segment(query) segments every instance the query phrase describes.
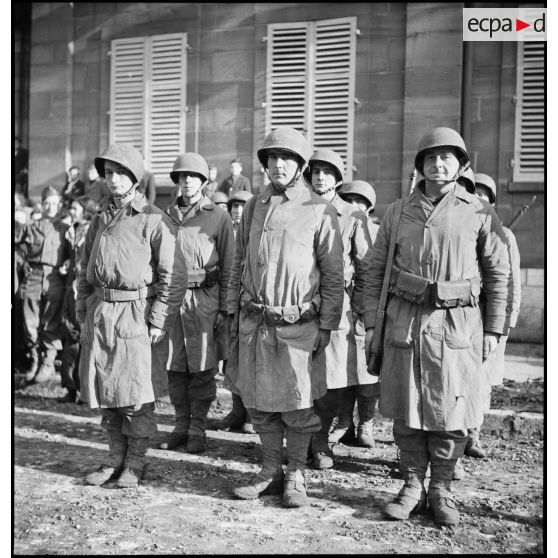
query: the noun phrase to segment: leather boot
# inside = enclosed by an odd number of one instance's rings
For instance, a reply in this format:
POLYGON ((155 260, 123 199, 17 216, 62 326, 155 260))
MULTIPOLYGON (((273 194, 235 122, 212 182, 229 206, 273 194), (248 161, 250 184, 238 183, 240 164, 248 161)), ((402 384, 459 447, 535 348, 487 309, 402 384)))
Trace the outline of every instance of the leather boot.
POLYGON ((232 392, 232 410, 221 420, 215 422, 215 428, 219 430, 234 430, 242 428, 246 421, 245 420, 247 412, 240 396, 232 392))
POLYGON ((356 439, 355 430, 355 426, 353 420, 354 411, 356 399, 356 393, 354 385, 345 389, 342 396, 341 411, 338 417, 338 420, 329 436, 330 443, 337 443, 350 444, 354 443, 356 439))
POLYGON ((434 522, 439 525, 450 526, 457 525, 460 517, 455 505, 450 487, 457 459, 445 459, 433 458, 431 461, 431 478, 428 493, 428 502, 434 516, 434 522))
POLYGON ((357 430, 356 442, 357 446, 370 448, 375 447, 375 441, 373 433, 373 420, 377 398, 373 396, 365 395, 359 392, 359 388, 367 388, 370 386, 357 386, 357 395, 359 422, 357 430))
POLYGON ((77 391, 73 389, 69 389, 66 395, 57 399, 58 402, 65 403, 75 403, 77 398, 77 391))
POLYGON ((198 453, 203 452, 206 448, 206 441, 205 426, 208 413, 213 399, 209 399, 203 400, 191 398, 190 403, 191 416, 190 425, 188 431, 188 439, 186 447, 186 451, 189 453, 198 453))
POLYGON ((56 349, 46 349, 43 355, 42 361, 39 369, 37 373, 34 378, 34 382, 39 383, 43 383, 48 381, 54 377, 56 373, 55 370, 55 360, 57 352, 56 349))
POLYGON ((405 450, 400 450, 400 469, 405 482, 395 499, 384 507, 384 514, 391 519, 404 520, 408 519, 411 513, 419 513, 426 508, 427 495, 424 486, 424 480, 428 466, 429 460, 429 453, 410 452, 405 450))
POLYGON ((311 433, 303 433, 286 428, 288 464, 284 482, 284 487, 282 505, 289 508, 296 507, 300 507, 308 505, 304 472, 307 452, 312 435, 311 433))
POLYGON ((456 459, 456 463, 452 477, 452 480, 457 481, 463 480, 465 478, 466 474, 462 464, 462 460, 461 458, 457 460, 456 459))
POLYGON ((283 441, 283 432, 263 432, 258 435, 260 435, 263 459, 261 469, 246 485, 242 485, 233 489, 234 495, 241 499, 255 499, 262 495, 273 494, 278 494, 283 492, 283 487, 284 475, 282 467, 282 460, 281 453, 283 441))
POLYGON ((487 454, 480 444, 480 436, 479 429, 469 429, 468 432, 469 438, 466 446, 464 452, 464 454, 470 457, 481 459, 486 458, 487 454))
POLYGON ((109 445, 109 454, 107 459, 98 470, 86 476, 85 481, 87 484, 99 486, 107 482, 115 479, 122 471, 126 456, 128 443, 126 438, 121 432, 113 430, 108 430, 107 433, 109 445))
POLYGON ((32 382, 36 375, 39 367, 39 354, 36 346, 30 349, 30 356, 29 354, 30 362, 29 368, 26 370, 25 377, 25 381, 28 383, 32 382))
POLYGON ((242 426, 242 432, 245 434, 255 434, 257 433, 252 423, 248 410, 246 408, 244 423, 242 426))
POLYGON ((135 437, 127 436, 128 446, 123 470, 115 484, 120 488, 126 488, 137 487, 142 478, 145 464, 145 457, 148 449, 149 437, 135 437))
POLYGON ((328 444, 328 433, 332 422, 332 418, 322 418, 321 416, 322 424, 320 431, 313 433, 310 440, 310 446, 313 460, 312 463, 316 469, 327 469, 332 468, 334 464, 333 459, 333 453, 328 444))
POLYGON ((159 449, 172 450, 178 447, 186 444, 188 440, 188 431, 190 424, 190 405, 188 391, 189 378, 187 374, 183 372, 168 370, 167 373, 169 388, 169 396, 172 404, 175 410, 175 426, 172 432, 159 445, 159 449))

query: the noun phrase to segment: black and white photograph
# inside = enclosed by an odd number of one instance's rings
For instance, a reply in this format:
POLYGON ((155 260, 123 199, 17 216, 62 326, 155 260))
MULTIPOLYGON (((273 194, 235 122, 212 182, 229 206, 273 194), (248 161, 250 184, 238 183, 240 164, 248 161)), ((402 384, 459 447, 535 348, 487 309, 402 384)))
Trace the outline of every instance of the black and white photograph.
POLYGON ((9 384, 11 419, 11 488, 11 524, 7 528, 11 555, 266 555, 389 554, 548 555, 547 486, 553 475, 547 452, 547 247, 553 253, 546 217, 548 9, 545 2, 142 3, 137 2, 11 2, 11 88, 12 210, 6 220, 11 226, 11 371, 9 384))

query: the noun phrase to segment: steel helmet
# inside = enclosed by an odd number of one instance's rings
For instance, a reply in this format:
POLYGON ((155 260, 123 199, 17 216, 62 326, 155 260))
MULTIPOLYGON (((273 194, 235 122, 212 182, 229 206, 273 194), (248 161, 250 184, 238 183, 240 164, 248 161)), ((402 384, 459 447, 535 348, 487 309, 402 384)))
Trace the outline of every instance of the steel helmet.
POLYGON ((308 168, 305 170, 304 175, 307 181, 311 184, 312 163, 317 162, 324 162, 332 166, 336 169, 338 175, 337 178, 337 182, 341 182, 343 180, 344 166, 341 156, 336 152, 330 149, 318 149, 313 153, 308 162, 308 168))
POLYGON ((253 197, 253 194, 247 191, 237 191, 230 197, 227 203, 228 205, 228 209, 230 210, 233 204, 233 203, 238 202, 245 204, 249 199, 253 197))
POLYGON ((267 168, 268 151, 271 149, 281 149, 289 152, 295 155, 301 162, 301 166, 308 162, 312 151, 310 145, 304 136, 298 131, 291 127, 280 127, 272 131, 265 139, 263 146, 257 152, 258 158, 264 168, 267 168))
POLYGON ((465 187, 466 191, 472 194, 475 194, 475 176, 471 168, 467 167, 461 176, 459 177, 458 182, 465 187))
POLYGON ((60 198, 62 197, 62 196, 58 189, 51 185, 48 185, 42 190, 41 195, 41 201, 44 202, 46 198, 50 197, 51 196, 56 196, 60 198))
POLYGON ((173 183, 178 184, 178 171, 196 173, 202 177, 204 182, 208 180, 209 174, 209 170, 207 162, 204 157, 197 153, 190 152, 179 155, 175 161, 173 166, 173 170, 170 172, 170 176, 173 183))
POLYGON ((477 186, 485 186, 489 191, 489 200, 491 204, 495 203, 496 199, 497 189, 496 185, 494 181, 491 177, 486 174, 482 173, 475 173, 474 178, 475 178, 475 182, 477 186))
POLYGON ((142 179, 144 172, 144 166, 143 157, 139 150, 132 145, 127 143, 115 143, 108 146, 101 156, 94 158, 94 164, 100 177, 105 178, 104 160, 108 160, 117 163, 130 171, 137 184, 142 179))
POLYGON ((371 208, 374 208, 376 203, 376 194, 372 184, 362 180, 356 180, 351 182, 350 182, 343 185, 338 192, 340 197, 344 200, 347 195, 359 195, 369 202, 371 208))
POLYGON ((228 203, 229 198, 228 195, 222 192, 218 191, 213 194, 210 199, 215 204, 226 203, 224 204, 228 203))
POLYGON ((424 135, 419 142, 415 159, 415 167, 419 172, 423 172, 424 153, 429 149, 441 147, 454 147, 458 152, 458 158, 462 166, 466 166, 470 161, 464 141, 460 134, 451 128, 443 127, 435 127, 424 135))

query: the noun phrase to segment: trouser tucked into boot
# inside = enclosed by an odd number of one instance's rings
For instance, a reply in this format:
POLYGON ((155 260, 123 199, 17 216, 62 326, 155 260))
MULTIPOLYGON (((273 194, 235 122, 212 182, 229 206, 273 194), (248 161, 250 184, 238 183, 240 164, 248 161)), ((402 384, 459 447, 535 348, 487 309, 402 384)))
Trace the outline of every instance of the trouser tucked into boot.
POLYGON ((175 412, 175 426, 172 432, 158 445, 162 449, 172 450, 179 446, 186 444, 188 439, 188 429, 190 425, 190 401, 188 391, 190 376, 187 372, 181 372, 168 369, 167 374, 170 403, 174 406, 175 412))
POLYGON ((470 429, 468 431, 468 440, 464 451, 465 455, 475 458, 481 459, 486 457, 486 451, 482 447, 480 441, 480 427, 476 428, 470 429))
POLYGON ((34 379, 35 382, 40 383, 45 382, 51 379, 55 374, 55 361, 57 353, 56 349, 49 348, 44 350, 42 357, 40 366, 38 371, 34 379))
POLYGON ((374 447, 375 443, 373 431, 373 418, 375 413, 375 409, 379 396, 379 384, 367 384, 355 386, 359 420, 356 435, 356 442, 358 446, 365 447, 374 447))
POLYGON ((241 396, 235 393, 232 393, 232 408, 228 415, 226 416, 216 424, 216 428, 221 430, 238 429, 242 427, 245 421, 247 415, 247 411, 242 401, 241 396))
POLYGON ((341 406, 341 401, 343 389, 333 389, 327 391, 325 395, 319 399, 314 401, 314 412, 320 418, 321 424, 320 429, 312 434, 310 445, 310 452, 312 456, 314 467, 318 469, 325 469, 333 467, 333 452, 329 447, 328 440, 329 432, 334 418, 339 414, 341 406))
POLYGON ((216 390, 215 369, 209 369, 204 371, 190 374, 190 379, 188 390, 190 405, 190 424, 188 430, 188 439, 186 450, 192 453, 197 453, 204 450, 206 436, 205 429, 207 417, 211 404, 216 396, 216 390))

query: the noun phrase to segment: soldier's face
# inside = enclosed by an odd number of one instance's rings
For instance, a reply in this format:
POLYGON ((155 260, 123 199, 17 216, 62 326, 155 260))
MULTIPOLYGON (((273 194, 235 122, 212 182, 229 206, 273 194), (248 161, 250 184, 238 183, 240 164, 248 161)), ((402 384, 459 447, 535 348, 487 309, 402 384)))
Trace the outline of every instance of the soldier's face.
POLYGON ((483 199, 489 203, 490 203, 490 198, 489 191, 485 186, 481 185, 476 185, 475 192, 475 193, 479 198, 483 199))
POLYGON ((362 211, 366 213, 368 211, 370 204, 362 197, 358 195, 354 194, 349 194, 344 197, 344 200, 351 204, 356 206, 362 211))
POLYGON ((299 169, 299 163, 295 156, 289 152, 278 149, 273 149, 268 152, 268 172, 271 182, 276 186, 281 187, 285 187, 290 184, 299 169))
POLYGON ((443 184, 454 180, 460 168, 460 163, 453 149, 445 148, 431 149, 424 155, 423 174, 426 180, 439 184, 443 184))
POLYGON ((230 212, 233 223, 239 223, 242 215, 244 204, 240 202, 234 202, 231 207, 231 212, 230 212))
POLYGON ((48 218, 52 218, 56 217, 59 211, 61 206, 61 202, 60 197, 56 195, 52 195, 47 197, 42 203, 43 215, 48 218))
POLYGON ((178 174, 178 184, 183 197, 188 198, 193 198, 201 194, 201 190, 204 183, 204 180, 198 175, 194 173, 180 171, 178 174))
POLYGON ((105 176, 105 180, 108 188, 111 194, 124 195, 131 189, 134 184, 134 182, 129 172, 126 168, 115 162, 111 161, 104 161, 105 176))
POLYGON ((322 195, 336 188, 337 180, 336 172, 333 166, 326 163, 318 161, 319 162, 312 163, 311 170, 311 181, 313 189, 316 193, 322 195))
POLYGON ((75 201, 70 205, 69 212, 71 216, 73 222, 77 222, 78 221, 82 218, 84 213, 84 208, 79 202, 75 201))

